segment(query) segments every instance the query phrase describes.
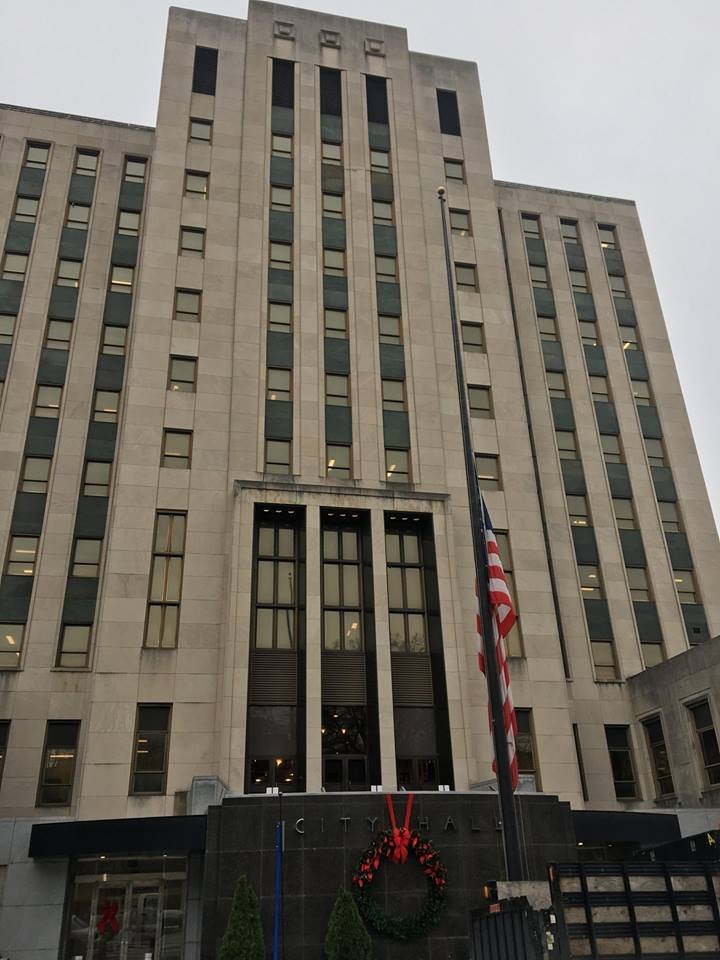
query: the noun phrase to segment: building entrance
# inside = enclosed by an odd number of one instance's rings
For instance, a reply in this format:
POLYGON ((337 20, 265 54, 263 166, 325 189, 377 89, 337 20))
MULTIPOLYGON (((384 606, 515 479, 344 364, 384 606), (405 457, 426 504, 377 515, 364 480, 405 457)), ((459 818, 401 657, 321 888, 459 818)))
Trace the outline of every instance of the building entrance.
MULTIPOLYGON (((133 861, 79 861, 70 896, 71 901, 67 921, 65 960, 182 960, 185 901, 185 860, 172 864, 183 868, 172 874, 162 870, 162 860, 156 864, 160 869, 154 873, 123 872, 133 861), (82 869, 96 866, 103 872, 84 873, 82 869)), ((152 865, 143 860, 142 868, 152 865)))

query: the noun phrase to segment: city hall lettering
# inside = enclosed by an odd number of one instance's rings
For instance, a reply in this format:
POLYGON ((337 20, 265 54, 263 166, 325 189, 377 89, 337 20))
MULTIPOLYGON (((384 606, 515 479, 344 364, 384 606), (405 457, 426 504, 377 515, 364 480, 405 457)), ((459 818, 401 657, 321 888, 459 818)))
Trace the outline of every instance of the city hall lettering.
MULTIPOLYGON (((352 817, 341 817, 334 820, 322 817, 317 820, 308 821, 303 817, 296 819, 294 826, 295 833, 304 837, 308 832, 313 833, 313 826, 321 835, 335 825, 340 824, 342 833, 347 834, 352 817)), ((471 818, 466 824, 462 821, 455 822, 453 817, 449 816, 442 819, 442 831, 447 832, 455 832, 466 827, 472 832, 478 832, 482 830, 482 824, 475 818, 471 818)), ((364 819, 369 831, 372 833, 385 828, 379 817, 365 817, 364 819)), ((430 817, 419 817, 414 821, 415 827, 418 831, 431 831, 430 817)))

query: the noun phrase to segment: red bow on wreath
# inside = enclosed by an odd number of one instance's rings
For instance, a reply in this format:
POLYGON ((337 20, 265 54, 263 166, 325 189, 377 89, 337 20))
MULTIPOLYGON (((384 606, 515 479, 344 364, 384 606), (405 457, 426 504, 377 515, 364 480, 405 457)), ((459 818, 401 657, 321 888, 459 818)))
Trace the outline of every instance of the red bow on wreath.
POLYGON ((105 901, 102 907, 103 912, 97 923, 97 931, 101 935, 109 931, 116 935, 120 930, 120 924, 117 918, 119 907, 117 901, 105 901))
POLYGON ((392 830, 392 838, 388 853, 393 862, 404 864, 408 858, 408 852, 411 836, 409 827, 413 802, 413 794, 409 792, 406 808, 403 828, 397 827, 392 797, 390 793, 386 795, 389 817, 392 830))

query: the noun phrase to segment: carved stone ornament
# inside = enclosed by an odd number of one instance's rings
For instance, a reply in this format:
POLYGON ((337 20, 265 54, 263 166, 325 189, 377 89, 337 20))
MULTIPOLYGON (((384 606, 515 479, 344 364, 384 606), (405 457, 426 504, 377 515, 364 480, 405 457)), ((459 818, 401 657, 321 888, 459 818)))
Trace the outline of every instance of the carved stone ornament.
POLYGON ((274 29, 273 34, 275 38, 295 40, 296 36, 296 29, 293 23, 282 21, 274 21, 274 29))

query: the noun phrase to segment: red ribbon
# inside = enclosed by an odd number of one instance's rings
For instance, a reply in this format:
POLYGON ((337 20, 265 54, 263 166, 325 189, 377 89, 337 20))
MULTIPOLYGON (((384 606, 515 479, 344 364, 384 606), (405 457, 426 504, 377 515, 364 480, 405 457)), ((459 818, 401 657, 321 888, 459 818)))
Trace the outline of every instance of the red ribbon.
POLYGON ((389 793, 386 795, 386 799, 392 832, 392 837, 389 855, 393 862, 404 864, 408 858, 408 849, 410 842, 410 831, 409 827, 413 801, 413 794, 408 792, 408 797, 405 814, 404 824, 402 828, 397 827, 392 797, 389 793))
POLYGON ((105 901, 102 907, 103 912, 97 924, 97 930, 99 934, 103 934, 109 930, 116 935, 120 930, 120 924, 117 918, 119 907, 118 903, 114 901, 105 901))

